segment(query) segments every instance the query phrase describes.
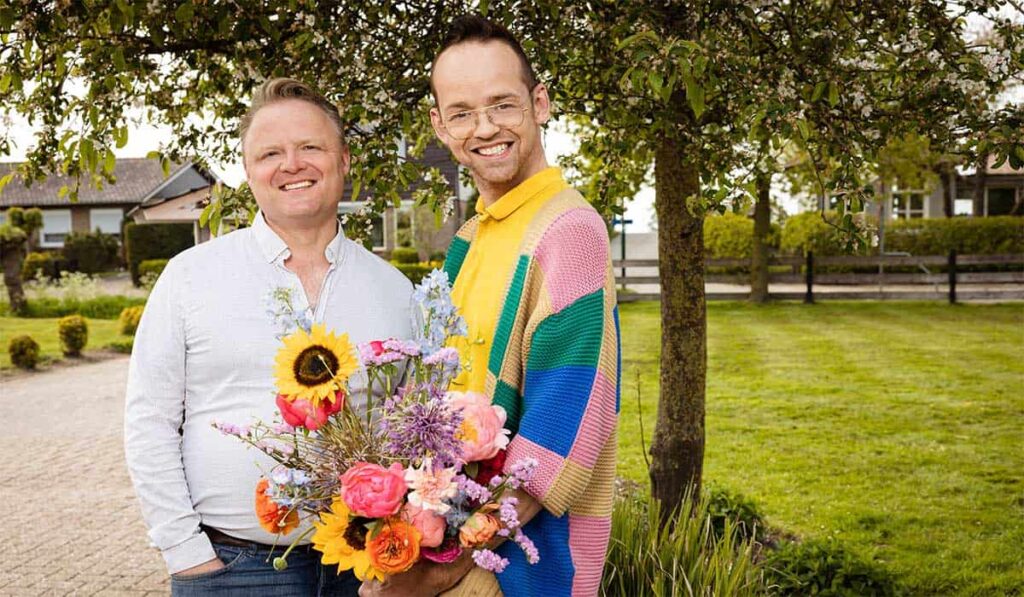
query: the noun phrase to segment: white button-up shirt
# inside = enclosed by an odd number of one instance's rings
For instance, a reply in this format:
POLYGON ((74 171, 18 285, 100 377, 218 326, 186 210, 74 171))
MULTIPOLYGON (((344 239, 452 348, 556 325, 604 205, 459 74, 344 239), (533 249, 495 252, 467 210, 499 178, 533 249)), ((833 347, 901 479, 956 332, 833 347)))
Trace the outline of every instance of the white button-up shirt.
MULTIPOLYGON (((281 329, 268 313, 267 296, 274 287, 291 286, 300 303, 307 300, 298 277, 283 265, 290 253, 286 244, 266 223, 260 213, 251 228, 239 230, 187 250, 170 261, 152 291, 136 334, 127 387, 125 423, 125 455, 152 542, 161 550, 171 574, 216 558, 208 537, 198 529, 200 522, 236 537, 269 544, 276 539, 260 527, 254 509, 255 488, 261 474, 271 471, 272 459, 211 427, 215 421, 244 425, 259 419, 271 423, 276 413, 273 367, 281 329)), ((339 233, 324 251, 330 264, 314 311, 307 311, 314 323, 323 323, 337 334, 347 333, 353 344, 382 338, 413 338, 412 285, 399 271, 339 233)), ((350 378, 353 404, 365 403, 366 372, 361 371, 350 378)), ((305 525, 279 541, 285 546, 305 525)), ((308 302, 296 307, 309 310, 308 302)))

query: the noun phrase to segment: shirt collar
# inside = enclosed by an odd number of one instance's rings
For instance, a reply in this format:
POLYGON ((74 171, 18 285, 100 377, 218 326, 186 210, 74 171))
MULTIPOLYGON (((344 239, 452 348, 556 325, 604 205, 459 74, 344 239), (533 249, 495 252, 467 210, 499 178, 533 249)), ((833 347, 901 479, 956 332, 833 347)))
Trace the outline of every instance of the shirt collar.
MULTIPOLYGON (((290 256, 290 251, 286 243, 267 223, 261 211, 258 211, 251 228, 259 249, 268 263, 286 259, 290 256)), ((343 256, 345 236, 340 221, 336 224, 338 232, 325 249, 325 256, 329 263, 333 264, 343 256)))
POLYGON ((482 198, 477 199, 476 210, 482 222, 491 218, 501 221, 535 198, 547 198, 563 188, 566 184, 562 177, 560 167, 549 167, 535 174, 509 191, 489 206, 485 206, 482 198))

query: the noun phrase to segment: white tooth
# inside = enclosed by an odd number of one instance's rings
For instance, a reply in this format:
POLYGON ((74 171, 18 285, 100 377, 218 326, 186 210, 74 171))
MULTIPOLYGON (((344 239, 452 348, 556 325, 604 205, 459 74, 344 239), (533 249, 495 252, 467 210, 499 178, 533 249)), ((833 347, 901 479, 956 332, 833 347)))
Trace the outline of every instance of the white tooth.
POLYGON ((508 146, 506 143, 501 145, 495 146, 488 148, 484 148, 480 150, 481 154, 490 156, 491 155, 496 155, 501 153, 506 150, 508 146))
POLYGON ((308 187, 313 185, 312 181, 303 181, 301 182, 291 183, 284 186, 284 189, 287 191, 294 190, 308 187))

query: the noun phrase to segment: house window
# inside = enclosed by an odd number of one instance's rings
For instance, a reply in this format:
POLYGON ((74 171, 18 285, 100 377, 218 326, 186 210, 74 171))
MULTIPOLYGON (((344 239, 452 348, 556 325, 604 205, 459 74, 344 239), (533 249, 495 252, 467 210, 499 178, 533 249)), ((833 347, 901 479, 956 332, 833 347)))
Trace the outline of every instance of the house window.
POLYGON ((1008 215, 1012 214, 1016 203, 1016 189, 1012 188, 989 188, 986 190, 987 202, 986 216, 1008 215))
POLYGON ((63 247, 64 241, 67 236, 72 230, 71 215, 71 210, 43 210, 43 225, 41 233, 41 238, 40 247, 51 248, 58 248, 63 247))
POLYGON ((954 203, 954 215, 959 216, 969 216, 973 215, 973 199, 969 198, 957 198, 954 203))
POLYGON ((907 191, 893 193, 892 202, 893 207, 892 214, 894 219, 912 219, 924 217, 924 196, 923 192, 907 191))
POLYGON ((98 230, 106 234, 112 235, 116 237, 120 237, 121 225, 123 214, 122 210, 117 208, 110 208, 106 209, 90 209, 90 226, 93 231, 98 230))
MULTIPOLYGON (((370 219, 373 225, 373 229, 370 235, 371 249, 378 250, 382 250, 385 248, 384 231, 384 219, 382 214, 376 214, 370 219)), ((340 202, 338 208, 339 215, 347 213, 356 213, 364 204, 361 202, 340 202)), ((351 229, 351 222, 345 232, 350 238, 355 236, 355 231, 351 229)))

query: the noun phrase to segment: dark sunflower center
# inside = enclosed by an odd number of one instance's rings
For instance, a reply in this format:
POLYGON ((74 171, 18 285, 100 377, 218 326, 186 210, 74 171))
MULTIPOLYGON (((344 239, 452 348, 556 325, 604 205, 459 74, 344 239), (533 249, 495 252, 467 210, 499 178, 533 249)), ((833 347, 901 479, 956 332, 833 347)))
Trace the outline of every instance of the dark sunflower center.
POLYGON ((361 517, 354 517, 349 523, 343 535, 344 539, 349 546, 358 551, 364 550, 366 546, 365 540, 368 532, 365 526, 366 523, 370 522, 370 519, 361 517))
POLYGON ((338 361, 336 357, 330 350, 318 345, 314 345, 303 350, 295 360, 293 367, 295 379, 301 384, 310 387, 319 385, 326 382, 332 378, 332 373, 338 369, 338 361))

